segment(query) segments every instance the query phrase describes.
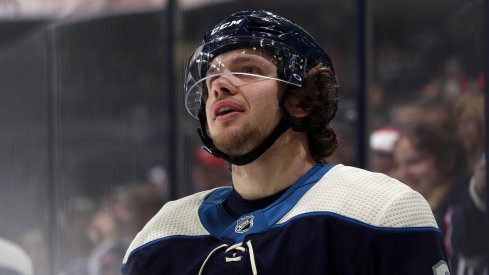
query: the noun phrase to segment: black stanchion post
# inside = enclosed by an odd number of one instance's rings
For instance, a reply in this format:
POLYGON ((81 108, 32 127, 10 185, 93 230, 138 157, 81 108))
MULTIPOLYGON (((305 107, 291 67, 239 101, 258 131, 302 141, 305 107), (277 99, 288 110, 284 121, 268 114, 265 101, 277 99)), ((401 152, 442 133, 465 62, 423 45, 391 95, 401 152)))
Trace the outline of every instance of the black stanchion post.
POLYGON ((167 76, 166 81, 166 92, 167 96, 166 107, 168 118, 167 141, 168 139, 168 154, 169 158, 168 165, 168 178, 171 188, 170 195, 171 199, 176 199, 178 196, 178 186, 180 179, 178 172, 179 159, 178 142, 179 129, 178 126, 178 117, 176 105, 177 104, 175 78, 175 41, 177 0, 167 0, 166 23, 166 54, 165 63, 167 76))
POLYGON ((367 39, 366 35, 367 23, 367 0, 356 0, 356 40, 357 62, 357 91, 356 98, 357 120, 356 142, 357 152, 357 167, 364 168, 366 167, 366 145, 367 137, 366 133, 367 117, 367 99, 366 95, 367 87, 367 39))

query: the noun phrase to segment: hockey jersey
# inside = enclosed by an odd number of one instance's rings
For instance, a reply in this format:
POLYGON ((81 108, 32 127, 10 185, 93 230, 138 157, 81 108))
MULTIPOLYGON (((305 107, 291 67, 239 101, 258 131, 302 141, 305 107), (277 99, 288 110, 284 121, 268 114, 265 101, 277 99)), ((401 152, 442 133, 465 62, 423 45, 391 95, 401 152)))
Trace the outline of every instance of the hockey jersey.
POLYGON ((201 192, 166 204, 148 223, 132 242, 124 258, 122 269, 123 275, 177 274, 181 275, 216 274, 313 274, 331 275, 336 274, 450 274, 439 230, 427 203, 421 195, 400 182, 385 175, 342 165, 315 165, 275 201, 266 207, 234 219, 226 212, 222 206, 232 189, 228 187, 201 192))

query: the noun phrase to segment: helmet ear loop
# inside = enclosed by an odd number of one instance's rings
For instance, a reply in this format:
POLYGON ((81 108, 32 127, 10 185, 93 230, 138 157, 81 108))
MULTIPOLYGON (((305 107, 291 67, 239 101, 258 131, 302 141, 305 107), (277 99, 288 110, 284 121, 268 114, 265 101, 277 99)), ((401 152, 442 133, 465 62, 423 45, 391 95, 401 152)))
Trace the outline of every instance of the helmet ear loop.
MULTIPOLYGON (((287 121, 293 131, 300 132, 304 132, 307 130, 302 126, 298 125, 294 119, 288 111, 285 106, 285 102, 288 96, 290 95, 292 87, 291 85, 286 85, 280 98, 279 102, 279 106, 282 113, 284 117, 287 121)), ((289 58, 284 57, 288 56, 282 48, 276 55, 280 55, 283 57, 277 65, 278 76, 284 79, 289 79, 291 72, 287 73, 286 67, 287 67, 286 63, 290 62, 289 58)))
MULTIPOLYGON (((292 117, 285 107, 285 102, 290 92, 290 87, 289 85, 285 85, 283 92, 279 100, 279 107, 283 116, 287 123, 295 132, 294 127, 295 127, 294 122, 292 117)), ((285 70, 285 63, 284 59, 281 59, 277 65, 277 74, 280 79, 281 76, 284 80, 286 75, 285 70)), ((280 53, 276 53, 274 54, 284 56, 283 52, 278 52, 280 53)))

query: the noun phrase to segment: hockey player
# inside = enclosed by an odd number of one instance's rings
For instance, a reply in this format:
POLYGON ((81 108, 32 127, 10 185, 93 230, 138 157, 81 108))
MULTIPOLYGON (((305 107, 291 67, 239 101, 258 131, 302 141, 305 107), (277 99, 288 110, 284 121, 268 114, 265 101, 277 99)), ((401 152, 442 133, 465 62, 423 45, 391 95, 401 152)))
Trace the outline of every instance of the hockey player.
POLYGON ((203 144, 208 152, 231 163, 233 186, 204 191, 166 204, 134 239, 126 254, 122 269, 124 275, 134 274, 295 274, 450 274, 439 230, 428 205, 422 196, 405 185, 385 175, 345 166, 327 164, 324 159, 333 153, 337 145, 336 136, 329 123, 336 113, 338 98, 337 81, 330 58, 307 32, 287 19, 265 11, 244 11, 232 15, 221 22, 204 36, 203 42, 190 59, 186 73, 186 108, 201 124, 199 131, 203 144))

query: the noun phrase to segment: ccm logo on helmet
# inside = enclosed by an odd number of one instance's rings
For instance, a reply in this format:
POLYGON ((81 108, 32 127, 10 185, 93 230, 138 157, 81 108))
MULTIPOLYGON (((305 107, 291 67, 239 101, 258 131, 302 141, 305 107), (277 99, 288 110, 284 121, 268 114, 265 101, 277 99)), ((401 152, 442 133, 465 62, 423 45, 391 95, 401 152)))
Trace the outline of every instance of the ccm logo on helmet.
POLYGON ((235 25, 237 25, 244 19, 241 19, 239 20, 227 22, 214 28, 211 33, 211 35, 214 35, 216 32, 228 27, 235 25))

